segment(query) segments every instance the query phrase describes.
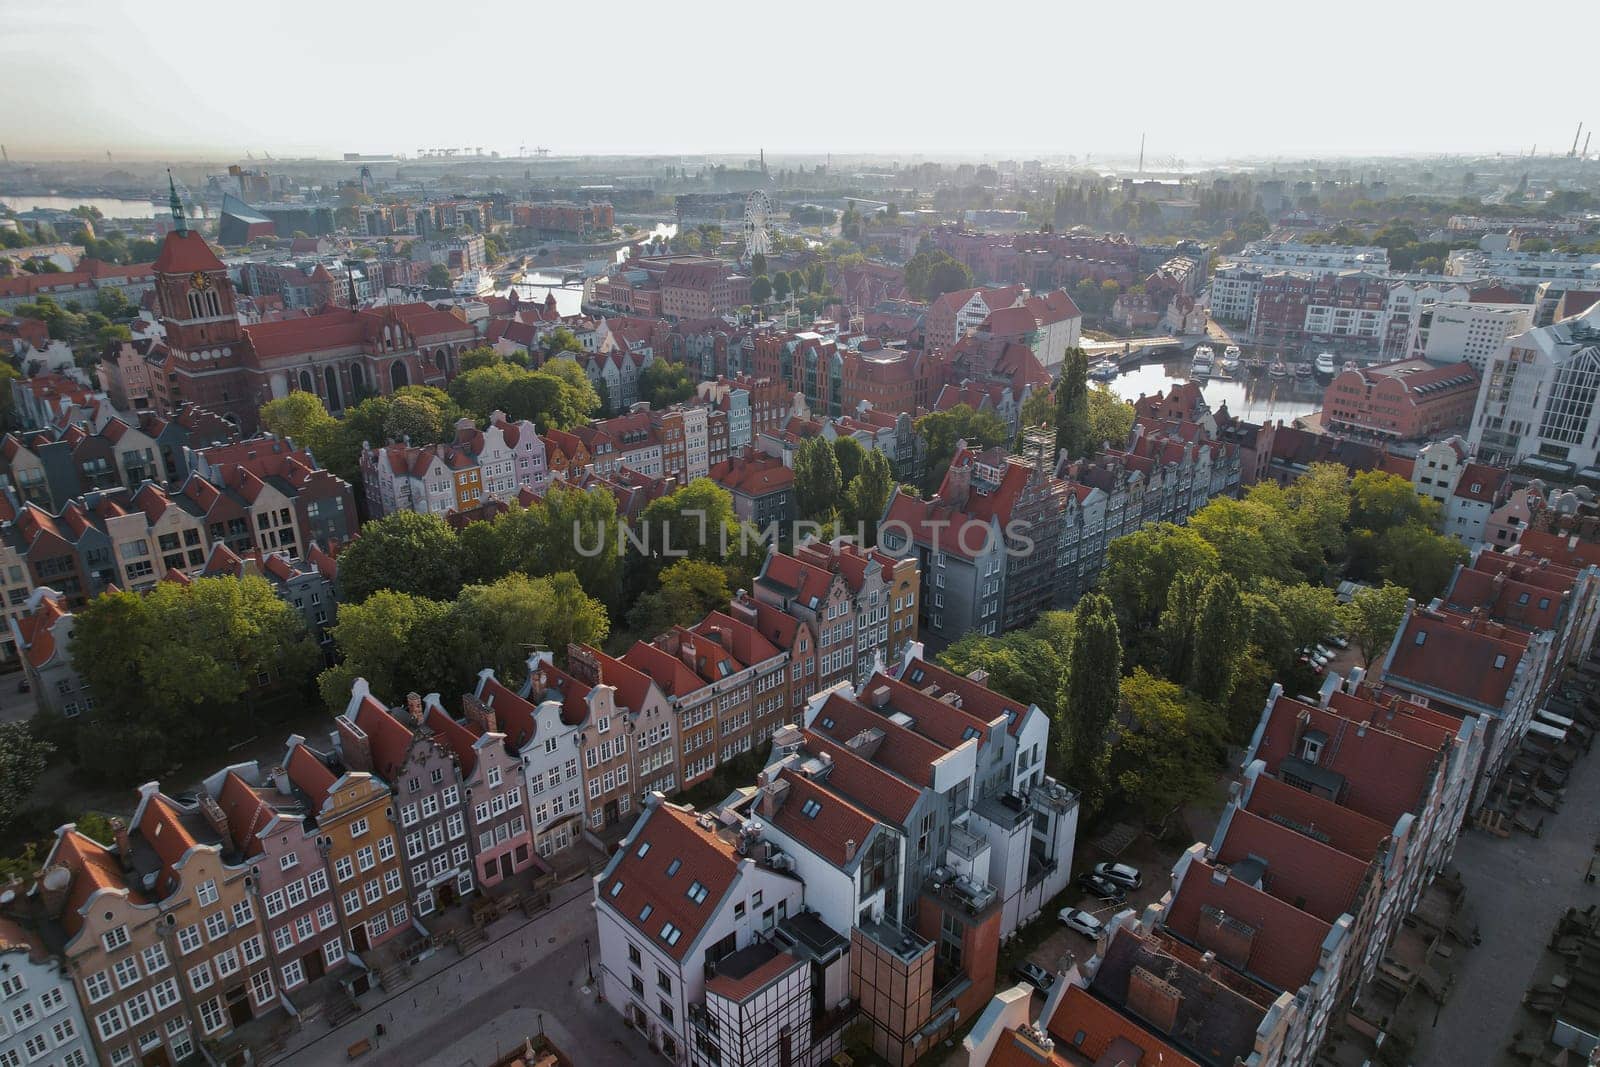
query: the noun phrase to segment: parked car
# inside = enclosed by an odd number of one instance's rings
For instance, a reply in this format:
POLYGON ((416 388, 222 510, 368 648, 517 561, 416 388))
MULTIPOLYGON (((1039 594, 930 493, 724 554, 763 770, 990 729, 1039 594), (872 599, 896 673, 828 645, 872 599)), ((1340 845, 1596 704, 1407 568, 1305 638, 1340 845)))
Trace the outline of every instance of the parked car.
POLYGON ((1324 638, 1324 643, 1342 650, 1349 648, 1349 643, 1348 639, 1341 635, 1329 635, 1324 638))
POLYGON ((1304 665, 1315 675, 1321 675, 1324 671, 1324 665, 1307 656, 1301 655, 1299 658, 1299 662, 1304 665))
POLYGON ((1126 894, 1121 886, 1107 878, 1092 872, 1087 872, 1078 878, 1078 884, 1081 889, 1103 901, 1119 904, 1126 902, 1126 894))
POLYGON ((1097 864, 1093 869, 1095 874, 1128 889, 1138 889, 1142 884, 1142 878, 1138 869, 1126 864, 1105 862, 1097 864))
POLYGON ((1064 907, 1058 913, 1058 920, 1069 928, 1092 939, 1097 939, 1103 931, 1104 925, 1101 920, 1090 913, 1081 909, 1070 907, 1064 907))
POLYGON ((1058 976, 1031 962, 1024 961, 1014 969, 1013 974, 1023 981, 1031 985, 1041 993, 1048 995, 1057 980, 1058 976))
POLYGON ((1322 657, 1326 660, 1331 660, 1336 657, 1336 652, 1319 643, 1314 650, 1316 654, 1322 657))

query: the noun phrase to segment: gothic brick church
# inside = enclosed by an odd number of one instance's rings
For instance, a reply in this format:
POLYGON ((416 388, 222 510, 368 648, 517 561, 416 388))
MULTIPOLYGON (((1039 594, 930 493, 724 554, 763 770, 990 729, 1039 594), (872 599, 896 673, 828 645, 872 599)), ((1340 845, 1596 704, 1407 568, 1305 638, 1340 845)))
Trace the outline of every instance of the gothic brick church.
POLYGON ((455 314, 419 302, 357 310, 329 306, 305 316, 245 326, 237 319, 233 286, 226 268, 201 236, 189 228, 175 191, 172 210, 177 227, 167 235, 153 267, 158 308, 166 333, 166 345, 150 352, 155 401, 168 412, 189 401, 219 413, 248 433, 255 430, 260 405, 296 390, 316 393, 331 412, 338 413, 362 399, 414 384, 444 386, 456 371, 459 354, 478 342, 475 330, 455 314))

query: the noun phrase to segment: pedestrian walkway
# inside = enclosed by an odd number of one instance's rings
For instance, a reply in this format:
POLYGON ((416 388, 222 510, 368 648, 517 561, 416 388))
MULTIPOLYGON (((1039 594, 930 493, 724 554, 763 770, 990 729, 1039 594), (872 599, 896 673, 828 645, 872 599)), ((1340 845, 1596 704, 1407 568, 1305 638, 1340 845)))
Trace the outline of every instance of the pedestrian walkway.
POLYGON ((366 1038, 376 1046, 365 1062, 418 1063, 411 1051, 395 1059, 393 1049, 412 1046, 445 1026, 449 1041, 459 1034, 457 1014, 462 1006, 502 986, 564 946, 576 943, 581 951, 583 937, 594 929, 588 902, 593 884, 584 876, 553 889, 550 908, 529 918, 515 912, 490 924, 488 942, 464 957, 449 949, 437 952, 413 967, 413 982, 393 993, 377 989, 361 997, 360 1014, 333 1029, 318 1020, 289 1037, 282 1052, 272 1062, 314 1065, 348 1063, 347 1049, 366 1038))
POLYGON ((1560 810, 1545 819, 1541 838, 1518 834, 1504 840, 1477 829, 1462 831, 1453 865, 1459 871, 1482 936, 1481 945, 1468 954, 1448 1001, 1434 1016, 1419 1023, 1415 1062, 1423 1067, 1443 1067, 1510 1062, 1506 1050, 1515 1028, 1521 993, 1533 982, 1552 928, 1568 907, 1584 908, 1600 902, 1600 888, 1584 879, 1600 833, 1600 757, 1585 755, 1574 766, 1560 810))

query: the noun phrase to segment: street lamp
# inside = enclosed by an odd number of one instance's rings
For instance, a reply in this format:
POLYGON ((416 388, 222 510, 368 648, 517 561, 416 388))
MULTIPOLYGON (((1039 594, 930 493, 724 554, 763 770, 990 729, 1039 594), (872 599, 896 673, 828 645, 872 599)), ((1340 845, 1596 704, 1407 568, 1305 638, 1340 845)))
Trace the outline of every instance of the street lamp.
POLYGON ((588 976, 588 981, 591 987, 595 984, 595 980, 592 967, 592 960, 590 952, 590 938, 585 938, 584 943, 588 976))

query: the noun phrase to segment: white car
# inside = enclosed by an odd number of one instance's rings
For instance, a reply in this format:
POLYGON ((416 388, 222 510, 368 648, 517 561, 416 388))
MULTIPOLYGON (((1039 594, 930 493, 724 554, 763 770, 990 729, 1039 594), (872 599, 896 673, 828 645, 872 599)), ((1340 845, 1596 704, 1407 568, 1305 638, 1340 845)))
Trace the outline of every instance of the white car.
POLYGON ((1088 912, 1081 909, 1070 907, 1064 907, 1058 913, 1059 921, 1071 929, 1091 939, 1097 939, 1103 931, 1104 925, 1101 920, 1088 912))

